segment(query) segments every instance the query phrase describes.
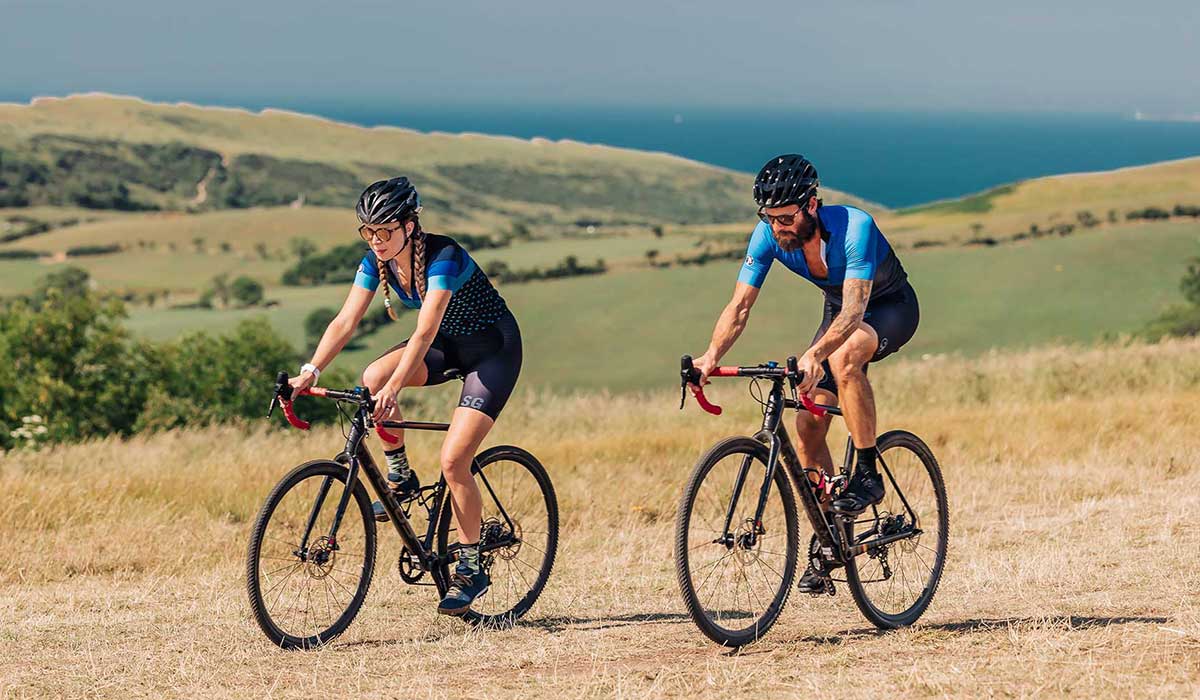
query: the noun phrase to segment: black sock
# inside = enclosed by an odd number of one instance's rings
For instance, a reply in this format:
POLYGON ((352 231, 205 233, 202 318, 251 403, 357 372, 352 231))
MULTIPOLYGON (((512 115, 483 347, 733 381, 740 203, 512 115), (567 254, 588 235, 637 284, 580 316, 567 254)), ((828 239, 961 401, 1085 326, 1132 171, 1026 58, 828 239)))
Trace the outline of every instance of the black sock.
POLYGON ((857 471, 867 475, 876 475, 876 462, 875 462, 877 450, 875 445, 868 448, 856 449, 857 455, 857 471))

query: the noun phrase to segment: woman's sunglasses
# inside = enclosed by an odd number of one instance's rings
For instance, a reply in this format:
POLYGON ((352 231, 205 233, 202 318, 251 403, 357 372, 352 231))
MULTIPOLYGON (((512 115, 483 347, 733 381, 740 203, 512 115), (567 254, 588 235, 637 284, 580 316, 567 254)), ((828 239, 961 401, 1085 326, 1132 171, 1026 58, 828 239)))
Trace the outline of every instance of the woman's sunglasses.
POLYGON ((358 231, 365 242, 370 243, 373 237, 377 238, 382 242, 386 243, 389 242, 393 234, 403 226, 403 222, 394 222, 390 224, 380 225, 364 224, 359 227, 358 231))

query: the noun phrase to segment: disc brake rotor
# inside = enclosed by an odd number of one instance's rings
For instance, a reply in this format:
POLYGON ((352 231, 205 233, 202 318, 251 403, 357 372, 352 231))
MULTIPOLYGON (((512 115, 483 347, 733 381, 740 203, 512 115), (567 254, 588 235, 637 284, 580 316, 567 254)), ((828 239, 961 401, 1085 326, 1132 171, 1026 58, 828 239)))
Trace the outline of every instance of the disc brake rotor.
POLYGON ((337 556, 337 544, 327 536, 322 536, 309 546, 305 560, 305 570, 310 577, 316 579, 323 579, 333 571, 337 556))
POLYGON ((746 519, 734 532, 734 541, 733 554, 734 558, 741 566, 745 567, 755 563, 759 560, 760 556, 762 541, 761 535, 763 534, 761 527, 756 528, 752 520, 746 519))

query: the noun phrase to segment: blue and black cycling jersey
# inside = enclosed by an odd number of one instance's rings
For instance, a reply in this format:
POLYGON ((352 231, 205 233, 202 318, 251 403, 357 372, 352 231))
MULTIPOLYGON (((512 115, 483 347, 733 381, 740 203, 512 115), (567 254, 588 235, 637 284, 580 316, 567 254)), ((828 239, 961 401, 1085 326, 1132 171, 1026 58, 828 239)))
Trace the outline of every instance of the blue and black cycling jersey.
MULTIPOLYGON (((426 234, 426 290, 449 290, 452 295, 438 331, 440 335, 467 336, 489 328, 508 313, 507 305, 484 273, 464 249, 450 237, 434 234, 426 234)), ((355 285, 374 291, 380 284, 380 274, 376 256, 369 252, 362 259, 355 280, 355 285)), ((394 261, 389 261, 390 269, 388 277, 391 288, 405 307, 419 310, 422 301, 416 289, 404 290, 399 287, 399 278, 394 261)))
POLYGON ((828 278, 816 279, 810 272, 802 250, 784 251, 776 241, 769 225, 763 221, 754 229, 738 280, 760 289, 773 262, 777 259, 789 269, 816 284, 828 298, 840 306, 845 279, 873 280, 871 299, 897 292, 907 284, 907 275, 891 247, 869 214, 857 208, 840 206, 820 206, 817 213, 827 238, 822 239, 821 254, 828 269, 828 278))

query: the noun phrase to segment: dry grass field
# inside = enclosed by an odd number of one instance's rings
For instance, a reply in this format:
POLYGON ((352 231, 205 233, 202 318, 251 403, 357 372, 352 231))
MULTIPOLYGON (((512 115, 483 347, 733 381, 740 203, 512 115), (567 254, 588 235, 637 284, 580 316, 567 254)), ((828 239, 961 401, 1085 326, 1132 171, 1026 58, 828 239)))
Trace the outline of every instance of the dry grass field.
MULTIPOLYGON (((793 597, 780 621, 764 640, 733 655, 705 641, 685 616, 673 573, 671 538, 675 503, 689 468, 705 446, 726 435, 753 431, 758 409, 733 380, 714 386, 710 395, 728 408, 722 418, 677 409, 673 392, 617 397, 519 394, 497 428, 493 442, 517 442, 538 454, 556 480, 563 525, 558 564, 542 598, 525 620, 509 631, 480 631, 435 615, 432 589, 405 587, 394 570, 398 540, 383 529, 375 582, 359 617, 344 636, 318 652, 283 652, 269 645, 250 617, 241 574, 250 519, 272 484, 293 464, 340 448, 336 428, 303 435, 256 424, 98 442, 0 457, 0 535, 7 544, 0 573, 0 697, 84 697, 794 697, 825 693, 837 697, 1194 696, 1200 680, 1200 605, 1197 601, 1200 493, 1200 342, 1048 349, 967 360, 942 356, 885 363, 874 373, 883 429, 905 426, 928 439, 942 463, 950 499, 951 551, 940 590, 919 626, 883 635, 866 626, 843 587, 834 599, 793 597)), ((413 437, 411 447, 422 476, 432 479, 436 442, 413 437)))

